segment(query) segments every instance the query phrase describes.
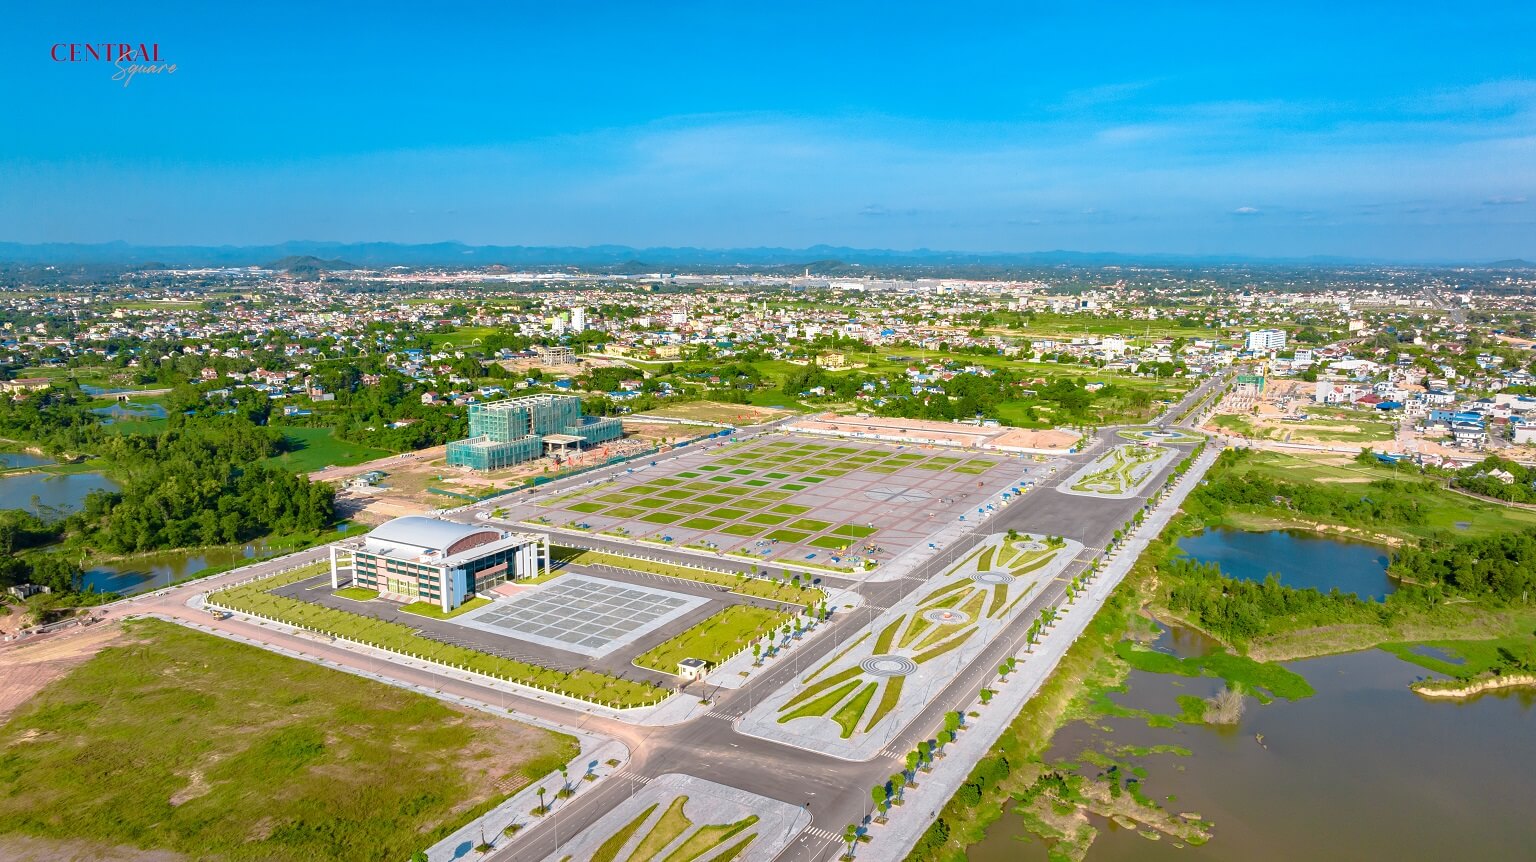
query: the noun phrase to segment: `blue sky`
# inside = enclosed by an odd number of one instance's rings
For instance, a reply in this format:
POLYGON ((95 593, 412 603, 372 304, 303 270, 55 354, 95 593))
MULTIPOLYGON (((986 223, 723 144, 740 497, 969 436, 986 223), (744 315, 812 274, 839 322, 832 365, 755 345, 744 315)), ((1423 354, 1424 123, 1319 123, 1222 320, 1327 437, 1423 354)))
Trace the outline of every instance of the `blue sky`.
POLYGON ((189 3, 35 4, 9 12, 3 33, 6 129, 0 135, 0 240, 236 244, 302 239, 540 245, 847 246, 1010 251, 1059 249, 1276 256, 1327 254, 1395 260, 1488 260, 1536 253, 1536 3, 1037 4, 765 3, 189 3), (104 63, 53 63, 54 42, 155 41, 178 71, 121 86, 104 63))

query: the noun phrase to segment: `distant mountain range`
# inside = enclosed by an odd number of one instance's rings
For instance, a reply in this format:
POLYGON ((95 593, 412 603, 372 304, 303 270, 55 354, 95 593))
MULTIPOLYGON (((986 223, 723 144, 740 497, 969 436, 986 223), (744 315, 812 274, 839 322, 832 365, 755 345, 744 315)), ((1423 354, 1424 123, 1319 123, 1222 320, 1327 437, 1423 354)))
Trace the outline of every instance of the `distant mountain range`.
MULTIPOLYGON (((869 249, 817 245, 806 248, 765 247, 716 249, 685 247, 635 248, 621 245, 571 246, 473 246, 457 242, 421 244, 294 241, 271 245, 235 246, 181 246, 135 245, 119 241, 99 244, 61 243, 28 244, 0 242, 0 261, 24 264, 106 264, 126 266, 261 266, 277 269, 327 270, 397 266, 599 267, 616 272, 644 272, 691 266, 726 267, 810 267, 823 274, 833 267, 818 268, 816 264, 834 264, 837 271, 857 272, 859 266, 1098 266, 1143 264, 1160 265, 1366 265, 1393 261, 1327 256, 1272 258, 1238 255, 1141 254, 1055 250, 1023 253, 869 249)), ((1536 264, 1519 258, 1484 264, 1464 262, 1445 264, 1497 268, 1536 268, 1536 264)))

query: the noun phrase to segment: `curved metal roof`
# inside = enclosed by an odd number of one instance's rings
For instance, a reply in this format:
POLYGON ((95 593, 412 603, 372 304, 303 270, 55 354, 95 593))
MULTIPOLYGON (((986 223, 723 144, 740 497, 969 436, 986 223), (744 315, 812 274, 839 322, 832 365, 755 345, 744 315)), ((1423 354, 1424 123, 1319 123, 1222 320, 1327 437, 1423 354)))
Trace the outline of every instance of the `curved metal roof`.
POLYGON ((372 543, 408 545, 441 553, 463 538, 479 533, 489 531, 486 527, 470 525, 421 516, 405 516, 394 519, 379 526, 368 534, 367 540, 372 543))

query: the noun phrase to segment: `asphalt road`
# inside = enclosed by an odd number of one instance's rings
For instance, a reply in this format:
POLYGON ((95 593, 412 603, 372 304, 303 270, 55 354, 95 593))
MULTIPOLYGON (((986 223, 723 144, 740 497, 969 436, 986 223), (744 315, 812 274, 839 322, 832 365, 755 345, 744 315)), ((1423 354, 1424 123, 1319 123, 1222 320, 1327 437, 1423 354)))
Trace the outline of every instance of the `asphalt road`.
MULTIPOLYGON (((692 774, 805 807, 822 833, 841 833, 844 824, 862 821, 869 812, 869 788, 899 771, 902 755, 941 728, 943 714, 970 703, 1004 657, 1021 651, 1029 621, 1064 599, 1065 585, 1168 478, 1175 460, 1134 499, 1114 500, 1063 494, 1052 489, 1078 467, 1122 441, 1112 427, 1034 490, 998 512, 976 532, 950 545, 911 575, 898 580, 856 585, 866 604, 834 618, 834 630, 803 645, 739 690, 718 692, 709 710, 682 724, 660 727, 638 726, 530 696, 510 695, 462 675, 442 673, 427 667, 380 660, 310 637, 290 635, 237 619, 218 620, 185 604, 197 593, 327 557, 323 547, 220 576, 120 602, 103 609, 108 618, 154 612, 299 651, 343 668, 385 674, 402 682, 441 690, 617 739, 628 746, 633 756, 621 775, 589 789, 491 858, 500 862, 543 860, 578 830, 588 827, 647 780, 666 773, 692 774), (758 700, 835 650, 883 610, 959 558, 984 535, 1009 530, 1060 535, 1081 541, 1088 549, 1035 597, 1023 613, 956 677, 932 694, 928 707, 882 753, 869 761, 853 762, 738 733, 733 723, 758 700)), ((778 862, 820 862, 837 853, 841 842, 804 832, 778 858, 778 862)), ((1170 408, 1162 419, 1166 423, 1226 381, 1213 377, 1170 408)), ((483 503, 452 514, 462 520, 473 520, 476 512, 494 505, 483 503)), ((693 563, 695 559, 654 549, 647 556, 693 563)), ((551 490, 600 478, 589 474, 540 489, 551 490)), ((741 436, 748 437, 773 429, 769 426, 741 436)), ((727 560, 720 560, 720 568, 736 568, 727 560)))

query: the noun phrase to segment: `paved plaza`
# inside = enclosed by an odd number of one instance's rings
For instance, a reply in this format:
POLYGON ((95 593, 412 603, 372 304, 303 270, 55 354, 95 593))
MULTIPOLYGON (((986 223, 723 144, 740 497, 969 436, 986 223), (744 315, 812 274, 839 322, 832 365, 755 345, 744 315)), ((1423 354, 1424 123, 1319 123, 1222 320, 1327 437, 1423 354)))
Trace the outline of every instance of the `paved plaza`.
POLYGON ((935 693, 949 684, 1025 611, 1031 601, 1081 554, 1084 545, 1071 539, 1050 545, 1043 536, 1023 535, 1012 541, 1004 534, 991 534, 959 562, 869 621, 864 632, 825 662, 770 693, 743 717, 738 732, 850 760, 868 760, 890 744, 931 702, 935 693))
POLYGON ((776 435, 768 438, 676 458, 619 475, 613 482, 513 507, 504 519, 537 526, 571 529, 620 539, 717 552, 742 558, 857 571, 867 561, 888 561, 952 522, 980 516, 983 503, 1020 481, 1029 462, 1020 457, 925 447, 776 435))
POLYGON ((560 862, 598 858, 654 862, 661 860, 730 858, 739 862, 769 862, 783 851, 790 839, 810 824, 811 816, 801 807, 690 775, 669 772, 654 779, 546 858, 545 862, 560 862))
POLYGON ((706 599, 578 574, 567 574, 555 581, 465 615, 454 621, 460 625, 595 657, 602 656, 706 603, 706 599))

